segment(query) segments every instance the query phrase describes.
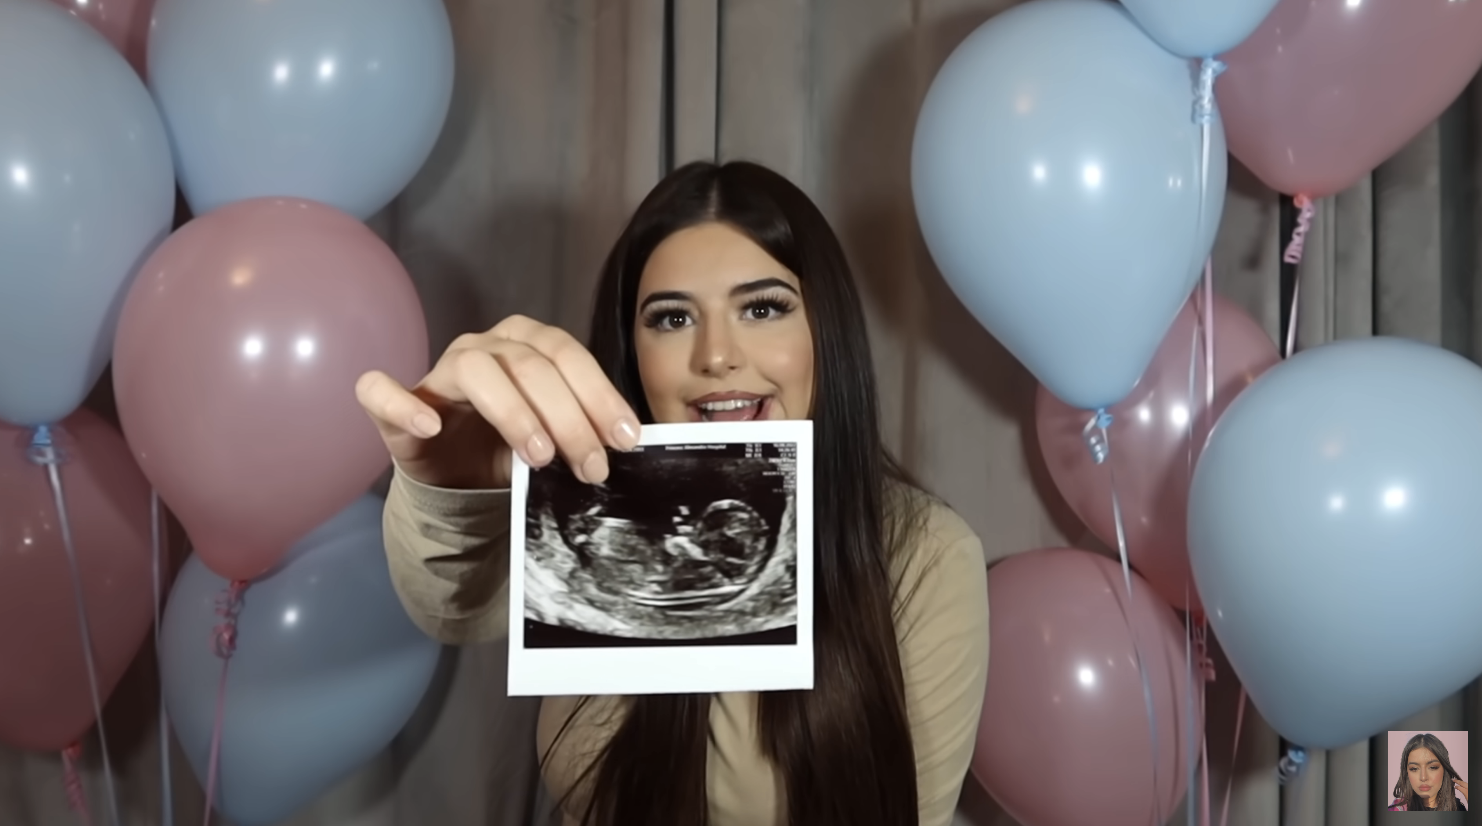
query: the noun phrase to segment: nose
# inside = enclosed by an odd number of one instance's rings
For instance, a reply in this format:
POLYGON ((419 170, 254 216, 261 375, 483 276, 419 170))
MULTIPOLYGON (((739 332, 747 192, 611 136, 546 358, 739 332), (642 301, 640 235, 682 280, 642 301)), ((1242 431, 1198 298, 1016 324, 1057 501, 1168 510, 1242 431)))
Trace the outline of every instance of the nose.
POLYGON ((701 325, 693 356, 693 369, 698 373, 711 377, 723 377, 741 368, 745 362, 744 354, 732 330, 725 323, 710 323, 701 325))

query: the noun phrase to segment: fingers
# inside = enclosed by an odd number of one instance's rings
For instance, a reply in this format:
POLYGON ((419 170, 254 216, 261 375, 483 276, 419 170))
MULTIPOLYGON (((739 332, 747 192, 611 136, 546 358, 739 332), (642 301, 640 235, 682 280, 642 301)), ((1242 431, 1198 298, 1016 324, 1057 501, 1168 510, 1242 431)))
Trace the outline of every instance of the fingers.
POLYGON ((608 473, 608 462, 604 442, 565 377, 550 360, 533 348, 519 342, 501 341, 494 345, 490 352, 521 398, 550 435, 555 448, 580 478, 593 483, 604 481, 608 473))
POLYGON ((542 324, 521 316, 513 316, 490 331, 497 338, 527 345, 553 364, 603 442, 619 450, 629 450, 636 446, 639 436, 638 419, 631 407, 616 389, 591 353, 570 334, 559 328, 542 324))
POLYGON ((435 410, 382 371, 369 371, 358 379, 355 390, 357 399, 381 432, 384 440, 405 433, 423 439, 437 435, 441 428, 441 421, 435 410))
POLYGON ((539 468, 560 454, 582 480, 595 484, 606 480, 609 470, 605 446, 628 451, 638 443, 638 418, 590 353, 568 333, 516 315, 487 332, 458 337, 417 387, 409 391, 383 373, 367 373, 357 385, 357 396, 396 454, 396 440, 432 438, 442 431, 439 410, 455 404, 471 406, 527 464, 539 468))
POLYGON ((559 453, 580 479, 592 483, 605 482, 609 469, 605 446, 627 451, 638 444, 637 416, 609 380, 599 364, 581 344, 562 330, 515 315, 486 333, 459 337, 420 387, 432 395, 452 403, 468 402, 528 464, 540 468, 559 453))

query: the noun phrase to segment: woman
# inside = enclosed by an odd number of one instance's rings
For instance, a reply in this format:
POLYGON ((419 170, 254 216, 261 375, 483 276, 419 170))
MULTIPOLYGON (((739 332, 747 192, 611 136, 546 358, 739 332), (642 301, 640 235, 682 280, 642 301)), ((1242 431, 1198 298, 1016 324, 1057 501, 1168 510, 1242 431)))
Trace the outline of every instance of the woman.
POLYGON ((1448 752, 1441 740, 1432 733, 1414 735, 1406 744, 1400 755, 1399 776, 1393 790, 1394 798, 1389 811, 1466 811, 1465 801, 1457 798, 1457 791, 1465 798, 1468 794, 1467 783, 1460 778, 1452 767, 1448 752))
POLYGON ((772 824, 794 826, 948 825, 971 757, 986 679, 988 635, 985 561, 979 540, 958 516, 911 483, 883 448, 865 321, 842 248, 820 212, 797 187, 759 165, 698 163, 674 171, 643 201, 607 259, 598 288, 588 349, 560 330, 519 316, 454 342, 429 374, 410 391, 379 372, 364 376, 356 391, 397 465, 385 512, 387 554, 399 592, 412 618, 433 637, 452 645, 490 640, 506 634, 511 452, 538 468, 559 455, 587 483, 601 483, 608 474, 607 451, 633 448, 642 423, 812 418, 815 435, 815 688, 808 692, 545 699, 537 737, 544 778, 570 823, 584 826, 772 824))

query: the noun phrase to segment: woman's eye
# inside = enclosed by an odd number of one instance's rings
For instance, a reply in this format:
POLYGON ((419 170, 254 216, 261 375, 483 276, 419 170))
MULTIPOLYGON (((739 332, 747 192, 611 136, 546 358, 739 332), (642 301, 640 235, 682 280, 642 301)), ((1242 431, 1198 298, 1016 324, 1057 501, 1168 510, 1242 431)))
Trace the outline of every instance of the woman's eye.
POLYGON ((764 321, 779 318, 786 315, 792 310, 793 306, 777 299, 760 299, 750 303, 745 307, 744 314, 748 320, 757 321, 764 321))
POLYGON ((645 318, 645 325, 661 331, 672 331, 686 326, 689 319, 688 313, 684 311, 675 309, 676 310, 657 310, 645 318))

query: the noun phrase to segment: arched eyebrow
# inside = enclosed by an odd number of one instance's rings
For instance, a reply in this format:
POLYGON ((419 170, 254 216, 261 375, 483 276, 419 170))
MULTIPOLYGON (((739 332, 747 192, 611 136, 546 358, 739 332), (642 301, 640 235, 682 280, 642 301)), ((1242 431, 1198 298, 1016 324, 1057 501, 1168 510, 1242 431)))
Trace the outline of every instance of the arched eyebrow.
MULTIPOLYGON (((783 289, 797 296, 799 292, 789 283, 779 278, 768 277, 738 284, 731 289, 729 294, 733 298, 737 298, 771 289, 783 289)), ((640 313, 654 303, 671 302, 694 303, 694 298, 691 293, 680 291, 660 291, 649 294, 641 303, 639 309, 640 313)))

